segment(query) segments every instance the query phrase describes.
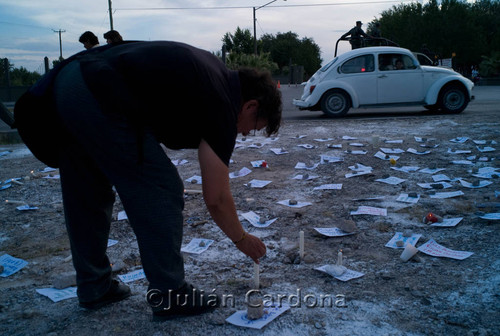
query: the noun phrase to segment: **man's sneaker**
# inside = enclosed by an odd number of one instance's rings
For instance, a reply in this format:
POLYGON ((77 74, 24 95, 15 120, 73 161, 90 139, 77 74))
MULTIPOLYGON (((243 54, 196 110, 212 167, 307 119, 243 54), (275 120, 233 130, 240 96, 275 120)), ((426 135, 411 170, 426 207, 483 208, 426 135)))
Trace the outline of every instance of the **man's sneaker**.
POLYGON ((166 293, 156 289, 152 289, 148 291, 146 299, 152 308, 153 312, 153 321, 162 321, 184 316, 190 316, 197 315, 212 311, 220 305, 220 300, 219 296, 213 293, 206 293, 202 290, 197 289, 187 283, 178 290, 170 290, 166 293))
POLYGON ((131 291, 129 287, 113 279, 110 288, 107 293, 100 298, 93 301, 88 302, 84 302, 80 301, 79 303, 80 307, 87 309, 94 310, 115 302, 123 300, 131 295, 131 291))

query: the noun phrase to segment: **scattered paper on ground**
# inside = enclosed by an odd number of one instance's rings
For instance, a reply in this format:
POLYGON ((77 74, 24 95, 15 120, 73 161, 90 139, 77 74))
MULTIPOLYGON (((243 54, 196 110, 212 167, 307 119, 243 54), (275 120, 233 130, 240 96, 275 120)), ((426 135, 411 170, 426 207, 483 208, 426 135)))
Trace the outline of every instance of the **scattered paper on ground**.
POLYGON ((327 271, 329 265, 324 265, 316 268, 314 269, 325 273, 330 275, 335 278, 341 281, 347 281, 364 276, 364 273, 358 272, 353 270, 347 269, 346 272, 339 276, 334 275, 327 271))
POLYGON ((319 163, 316 163, 309 166, 302 162, 298 162, 295 167, 295 169, 301 169, 312 170, 318 167, 319 163))
POLYGON ((260 180, 254 179, 250 181, 249 180, 248 185, 252 188, 262 188, 266 186, 272 182, 273 181, 260 180))
POLYGON ((322 164, 327 163, 331 163, 342 162, 345 160, 341 157, 337 157, 324 154, 320 156, 320 163, 322 164))
POLYGON ((325 185, 318 186, 313 189, 314 190, 338 190, 342 189, 342 184, 323 184, 325 185))
POLYGON ((243 168, 236 172, 231 172, 229 175, 229 176, 231 179, 245 176, 251 173, 252 171, 249 169, 245 167, 243 167, 243 168))
POLYGON ((453 186, 449 183, 445 182, 436 182, 434 183, 417 183, 417 185, 423 188, 427 189, 431 189, 438 185, 441 185, 443 190, 451 187, 453 186))
POLYGON ((500 213, 487 213, 489 214, 485 214, 479 217, 482 219, 493 220, 500 220, 500 213))
POLYGON ((409 194, 401 193, 396 200, 397 201, 406 203, 410 203, 414 204, 418 202, 420 198, 420 195, 418 194, 417 193, 416 197, 409 196, 409 194))
POLYGON ((209 247, 214 241, 215 240, 200 238, 193 238, 188 245, 185 246, 181 248, 181 252, 183 252, 195 254, 200 254, 206 251, 209 247))
POLYGON ((412 148, 408 148, 407 151, 407 152, 418 155, 426 155, 431 153, 431 151, 418 151, 412 148))
POLYGON ((271 151, 277 155, 287 154, 289 152, 282 148, 270 148, 271 151))
POLYGON ((238 326, 251 328, 256 329, 261 329, 272 321, 280 315, 287 311, 291 307, 287 304, 281 304, 281 306, 276 304, 269 307, 264 307, 264 315, 260 319, 254 320, 249 320, 247 317, 247 310, 242 310, 238 311, 226 319, 226 321, 234 325, 238 326))
POLYGON ((338 237, 351 235, 356 234, 353 232, 349 233, 342 230, 336 227, 333 227, 329 228, 315 228, 316 231, 321 234, 330 237, 338 237))
POLYGON ((120 220, 118 221, 128 219, 128 217, 125 211, 123 210, 121 211, 119 211, 117 215, 117 220, 120 220))
POLYGON ((42 295, 47 297, 54 302, 58 302, 62 300, 73 298, 77 297, 77 287, 68 287, 64 289, 48 288, 46 288, 36 289, 36 292, 42 295))
POLYGON ((417 242, 420 238, 423 235, 419 234, 413 234, 409 237, 404 237, 403 232, 396 232, 395 234, 387 244, 386 242, 386 247, 398 249, 399 248, 404 249, 407 243, 408 244, 415 246, 417 242), (398 246, 397 243, 399 241, 403 241, 403 242, 402 246, 398 246))
POLYGON ((457 225, 463 218, 464 217, 459 217, 457 218, 444 218, 442 222, 438 222, 431 224, 431 226, 442 227, 453 227, 457 225))
POLYGON ((312 149, 316 148, 316 146, 309 144, 300 144, 296 146, 301 147, 307 149, 312 149))
POLYGON ((117 240, 109 239, 108 240, 107 247, 110 247, 115 245, 119 242, 117 240))
POLYGON ((428 242, 418 247, 418 250, 429 255, 439 257, 444 257, 461 260, 465 259, 471 256, 473 252, 462 251, 452 250, 441 245, 432 239, 431 238, 428 242))
POLYGON ((3 254, 5 255, 0 256, 0 263, 4 268, 3 272, 0 275, 2 277, 6 277, 11 275, 17 272, 21 269, 25 267, 28 263, 27 261, 17 258, 11 256, 7 254, 3 254))
POLYGON ((315 179, 320 177, 317 175, 301 174, 297 174, 291 179, 302 180, 310 180, 315 179))
POLYGON ((21 206, 16 207, 17 210, 21 211, 38 210, 39 208, 35 206, 23 205, 21 206))
POLYGON ((193 184, 202 184, 202 177, 197 175, 195 175, 185 180, 187 182, 193 184))
POLYGON ((398 171, 400 171, 408 173, 418 171, 419 167, 417 166, 403 166, 401 167, 391 167, 391 169, 398 171))
POLYGON ((142 279, 146 278, 143 268, 123 275, 118 275, 118 277, 122 282, 126 283, 131 282, 142 279))
POLYGON ((355 211, 351 211, 350 214, 353 215, 372 215, 387 216, 387 209, 367 206, 359 206, 357 210, 355 211))
POLYGON ((480 188, 485 187, 492 184, 494 182, 489 181, 481 180, 478 185, 473 185, 475 184, 466 181, 462 179, 460 179, 460 182, 463 187, 470 188, 480 188))
POLYGON ((425 168, 423 169, 422 169, 418 172, 430 174, 435 174, 441 171, 445 170, 445 168, 425 168))
POLYGON ((399 184, 407 180, 396 177, 390 176, 392 177, 390 177, 383 179, 377 179, 376 181, 388 184, 395 185, 399 184))
POLYGON ((399 156, 386 154, 380 151, 378 151, 374 156, 378 158, 383 160, 387 160, 387 161, 391 159, 398 160, 399 158, 399 156))
POLYGON ((310 202, 305 202, 297 201, 297 204, 293 205, 289 204, 290 199, 285 200, 279 201, 276 203, 283 205, 294 208, 300 208, 311 205, 313 204, 310 202))
POLYGON ((267 227, 271 224, 277 220, 277 218, 262 221, 262 219, 259 215, 252 211, 244 213, 241 215, 254 226, 259 228, 263 228, 267 227))
POLYGON ((464 143, 470 138, 466 137, 457 137, 455 138, 450 140, 451 142, 460 143, 464 143))
POLYGON ((434 198, 443 199, 455 197, 460 196, 465 194, 463 192, 459 190, 460 191, 446 192, 438 192, 432 195, 430 195, 430 198, 434 198))

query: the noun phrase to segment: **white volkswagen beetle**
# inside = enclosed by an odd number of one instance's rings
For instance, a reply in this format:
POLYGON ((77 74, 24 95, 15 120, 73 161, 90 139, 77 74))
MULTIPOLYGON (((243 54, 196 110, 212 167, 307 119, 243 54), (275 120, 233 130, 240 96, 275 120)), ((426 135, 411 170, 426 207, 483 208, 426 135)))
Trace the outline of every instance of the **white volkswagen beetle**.
POLYGON ((353 50, 345 53, 335 58, 315 73, 306 84, 301 99, 293 99, 293 104, 301 109, 312 110, 321 110, 327 115, 333 117, 345 115, 350 108, 421 105, 430 110, 440 110, 451 113, 461 113, 472 99, 473 82, 453 70, 439 67, 421 65, 411 51, 396 47, 368 47, 353 50))

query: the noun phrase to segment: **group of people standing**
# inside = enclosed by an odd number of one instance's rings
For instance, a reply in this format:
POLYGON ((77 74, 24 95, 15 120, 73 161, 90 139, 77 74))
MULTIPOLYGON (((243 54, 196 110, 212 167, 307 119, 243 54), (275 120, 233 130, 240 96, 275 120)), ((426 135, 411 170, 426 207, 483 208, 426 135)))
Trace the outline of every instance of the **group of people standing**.
MULTIPOLYGON (((79 41, 79 42, 83 44, 86 50, 87 49, 88 50, 99 46, 99 42, 98 38, 95 34, 90 31, 86 31, 80 36, 79 41)), ((104 39, 106 39, 107 44, 118 43, 123 41, 123 39, 119 32, 115 30, 111 30, 103 34, 104 39)))

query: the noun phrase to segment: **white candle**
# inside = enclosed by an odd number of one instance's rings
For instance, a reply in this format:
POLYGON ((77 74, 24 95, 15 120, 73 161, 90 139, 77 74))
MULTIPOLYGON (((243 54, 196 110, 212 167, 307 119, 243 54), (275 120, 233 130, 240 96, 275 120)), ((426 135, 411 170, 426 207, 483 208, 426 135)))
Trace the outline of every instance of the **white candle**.
POLYGON ((254 285, 255 289, 259 289, 260 285, 260 269, 259 264, 255 263, 254 264, 254 285))
POLYGON ((337 264, 338 266, 342 266, 343 260, 342 261, 343 256, 342 254, 342 250, 339 250, 338 255, 337 264))
POLYGON ((299 234, 299 244, 300 258, 302 259, 304 256, 304 231, 300 231, 299 234))

